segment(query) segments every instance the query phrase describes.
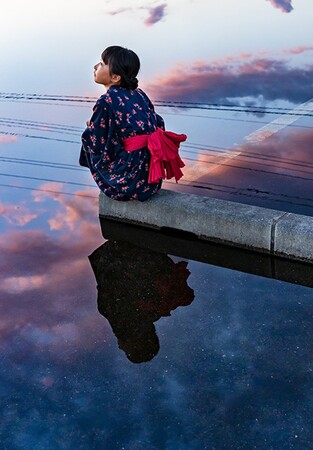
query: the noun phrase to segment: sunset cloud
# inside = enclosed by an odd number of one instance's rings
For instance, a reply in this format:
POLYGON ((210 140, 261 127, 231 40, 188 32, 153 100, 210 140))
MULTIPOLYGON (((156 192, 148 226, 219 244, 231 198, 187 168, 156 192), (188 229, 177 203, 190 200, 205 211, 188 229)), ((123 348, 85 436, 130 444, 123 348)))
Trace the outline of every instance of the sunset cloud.
POLYGON ((292 1, 293 0, 268 0, 274 7, 280 9, 282 12, 287 13, 291 12, 293 10, 292 1))
POLYGON ((35 219, 38 215, 34 213, 30 212, 30 211, 25 205, 19 204, 14 204, 4 203, 0 201, 0 215, 6 219, 9 223, 14 225, 23 226, 35 219))
POLYGON ((9 277, 2 280, 2 288, 8 292, 12 293, 23 292, 29 290, 39 289, 43 286, 45 278, 44 276, 21 276, 17 277, 9 277))
POLYGON ((144 12, 148 11, 148 17, 145 18, 143 22, 146 26, 150 26, 154 25, 160 21, 165 15, 165 9, 168 3, 163 3, 159 5, 155 6, 155 2, 149 1, 151 2, 147 2, 140 4, 135 5, 137 6, 128 6, 126 7, 122 5, 118 6, 113 10, 106 13, 110 15, 114 16, 125 13, 129 13, 138 14, 138 11, 144 11, 144 12))
POLYGON ((7 144, 12 143, 18 141, 18 137, 16 136, 12 136, 1 134, 0 135, 0 145, 3 144, 7 144))
MULTIPOLYGON (((307 101, 312 96, 313 86, 313 66, 295 67, 291 66, 283 59, 245 55, 237 55, 213 61, 196 61, 191 64, 179 64, 170 69, 167 74, 157 77, 150 83, 145 84, 145 88, 154 100, 163 100, 220 103, 234 102, 234 99, 246 97, 261 98, 266 101, 272 101, 280 99, 295 103, 307 101)), ((302 47, 298 52, 304 51, 302 47)))
POLYGON ((198 189, 197 194, 212 196, 223 199, 293 212, 300 214, 313 215, 312 185, 313 181, 312 151, 313 131, 309 129, 293 129, 289 128, 259 142, 247 143, 224 153, 211 152, 199 149, 198 162, 185 170, 186 179, 192 180, 192 185, 206 185, 212 190, 198 189))
POLYGON ((161 20, 164 17, 165 13, 166 4, 161 4, 149 10, 149 15, 144 22, 146 24, 144 25, 150 26, 155 24, 161 20))
POLYGON ((63 185, 54 183, 44 183, 41 187, 42 191, 33 191, 33 197, 35 202, 43 202, 49 199, 51 199, 58 203, 58 207, 54 209, 54 213, 48 221, 51 230, 59 230, 68 229, 73 231, 81 226, 86 222, 93 223, 94 218, 97 217, 98 211, 98 199, 94 190, 84 191, 79 191, 75 192, 75 195, 70 197, 63 195, 63 185), (87 195, 91 196, 85 199, 82 197, 87 195))
MULTIPOLYGON (((47 346, 62 358, 68 356, 61 349, 69 350, 69 342, 76 343, 81 340, 88 346, 94 345, 90 330, 95 328, 95 324, 103 321, 96 315, 96 287, 94 277, 87 256, 103 241, 100 228, 97 205, 89 198, 61 195, 61 191, 56 193, 38 193, 37 201, 41 202, 40 209, 49 215, 47 220, 56 220, 64 214, 62 226, 50 233, 43 229, 38 230, 34 229, 10 230, 0 235, 0 295, 7 301, 0 306, 1 319, 0 324, 0 342, 10 335, 12 329, 21 336, 23 341, 36 348, 47 346), (63 320, 60 324, 60 311, 63 320), (8 301, 10 305, 10 312, 7 307, 8 301), (17 315, 11 313, 17 309, 17 315), (72 317, 75 309, 75 318, 72 317)), ((52 188, 51 183, 39 187, 45 189, 52 188)))
POLYGON ((300 47, 290 48, 292 49, 287 49, 283 51, 284 54, 293 55, 301 54, 308 51, 313 51, 313 46, 298 46, 300 47))

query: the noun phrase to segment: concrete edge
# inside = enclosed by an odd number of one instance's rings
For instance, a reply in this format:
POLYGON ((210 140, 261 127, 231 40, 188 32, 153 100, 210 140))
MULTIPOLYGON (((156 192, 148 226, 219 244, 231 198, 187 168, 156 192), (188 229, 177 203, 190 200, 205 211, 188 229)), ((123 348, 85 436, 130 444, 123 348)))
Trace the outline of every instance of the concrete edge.
POLYGON ((194 234, 200 239, 253 250, 308 262, 313 262, 313 217, 304 216, 270 209, 191 194, 185 194, 164 189, 145 202, 132 201, 128 202, 121 202, 110 199, 100 192, 99 201, 99 216, 110 219, 156 229, 170 228, 194 234))

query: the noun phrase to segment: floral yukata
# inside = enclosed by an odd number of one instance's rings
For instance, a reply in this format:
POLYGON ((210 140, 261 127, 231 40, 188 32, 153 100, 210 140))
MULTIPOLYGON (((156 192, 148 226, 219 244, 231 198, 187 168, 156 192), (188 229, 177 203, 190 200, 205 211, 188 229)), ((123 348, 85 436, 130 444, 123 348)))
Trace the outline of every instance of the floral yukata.
POLYGON ((146 146, 130 153, 123 148, 123 139, 144 134, 151 134, 159 128, 165 129, 163 119, 154 112, 153 106, 146 94, 139 88, 133 91, 117 86, 111 86, 106 93, 98 99, 93 109, 93 114, 90 120, 90 124, 82 135, 82 146, 79 163, 89 168, 96 183, 104 194, 114 199, 124 201, 136 199, 143 202, 159 190, 162 183, 162 178, 156 183, 148 184, 150 154, 146 146))

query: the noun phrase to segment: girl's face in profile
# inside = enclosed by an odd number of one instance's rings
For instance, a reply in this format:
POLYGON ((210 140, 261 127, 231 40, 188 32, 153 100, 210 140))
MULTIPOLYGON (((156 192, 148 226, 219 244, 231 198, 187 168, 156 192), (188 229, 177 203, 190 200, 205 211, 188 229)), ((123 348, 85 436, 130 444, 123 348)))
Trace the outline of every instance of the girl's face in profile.
POLYGON ((94 81, 99 84, 102 84, 107 87, 108 83, 109 85, 111 81, 110 69, 109 71, 109 65, 104 63, 102 59, 94 66, 94 81))
POLYGON ((104 63, 104 62, 101 58, 100 60, 94 67, 94 80, 96 83, 104 85, 107 89, 111 86, 114 85, 119 84, 120 79, 120 75, 111 74, 109 65, 104 63))

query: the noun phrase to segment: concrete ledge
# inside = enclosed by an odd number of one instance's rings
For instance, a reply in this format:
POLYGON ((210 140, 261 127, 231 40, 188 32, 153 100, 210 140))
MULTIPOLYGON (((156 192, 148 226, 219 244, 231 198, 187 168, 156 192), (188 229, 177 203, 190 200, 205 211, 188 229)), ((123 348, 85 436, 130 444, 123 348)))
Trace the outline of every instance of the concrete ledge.
POLYGON ((166 233, 136 225, 105 218, 101 217, 100 220, 101 229, 104 239, 122 242, 126 242, 136 248, 142 248, 144 254, 148 250, 185 259, 202 262, 208 264, 248 273, 259 276, 276 279, 313 288, 313 264, 297 260, 254 251, 199 239, 191 239, 183 233, 179 236, 180 232, 170 230, 170 233, 166 233))
POLYGON ((274 254, 289 255, 297 259, 308 260, 313 262, 313 217, 311 217, 290 213, 288 213, 277 223, 275 233, 274 254))
POLYGON ((99 215, 102 217, 155 229, 170 228, 192 233, 201 239, 288 257, 313 262, 313 218, 260 207, 236 203, 217 199, 165 190, 161 191, 143 204, 137 201, 127 202, 120 202, 110 199, 100 192, 99 205, 99 215))

